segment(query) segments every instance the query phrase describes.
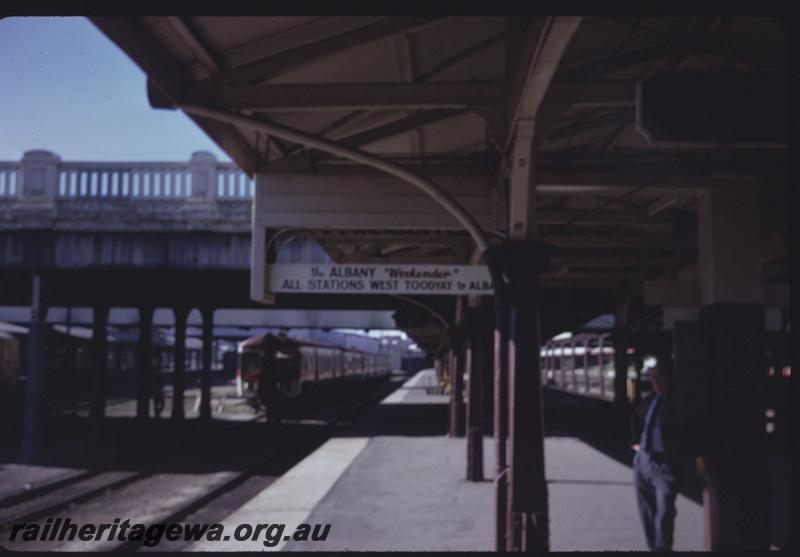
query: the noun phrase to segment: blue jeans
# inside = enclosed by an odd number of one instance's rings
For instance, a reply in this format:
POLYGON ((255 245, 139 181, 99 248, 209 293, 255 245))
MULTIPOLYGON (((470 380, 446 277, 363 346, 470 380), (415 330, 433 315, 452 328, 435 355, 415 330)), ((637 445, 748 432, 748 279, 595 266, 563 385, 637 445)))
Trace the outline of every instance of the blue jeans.
POLYGON ((636 453, 633 464, 634 476, 639 511, 645 533, 648 546, 651 551, 671 551, 673 542, 674 520, 676 514, 675 501, 678 491, 678 467, 663 460, 655 458, 647 452, 641 450, 636 453))

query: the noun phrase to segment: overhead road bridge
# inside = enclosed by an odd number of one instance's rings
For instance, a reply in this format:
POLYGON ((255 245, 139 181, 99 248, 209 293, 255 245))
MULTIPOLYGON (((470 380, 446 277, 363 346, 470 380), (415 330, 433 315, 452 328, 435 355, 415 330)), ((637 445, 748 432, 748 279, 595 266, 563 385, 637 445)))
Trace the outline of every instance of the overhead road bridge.
MULTIPOLYGON (((0 161, 0 320, 28 326, 25 342, 33 353, 41 351, 53 326, 73 328, 87 325, 97 329, 88 336, 99 355, 110 350, 103 334, 94 334, 107 326, 138 331, 136 378, 138 418, 145 419, 150 415, 153 369, 146 354, 153 354, 153 328, 174 328, 176 349, 173 392, 182 399, 186 359, 179 357, 188 334, 203 338, 201 415, 211 417, 210 392, 214 340, 243 337, 230 327, 253 329, 330 328, 391 329, 397 327, 391 307, 360 298, 361 306, 328 304, 328 309, 317 309, 315 300, 296 298, 283 306, 264 308, 247 297, 251 253, 250 220, 253 182, 231 163, 221 163, 208 153, 198 152, 187 162, 126 162, 62 161, 57 154, 42 150, 28 151, 20 161, 0 161)), ((47 362, 26 356, 28 386, 27 451, 31 451, 40 426, 40 395, 47 362)), ((90 420, 97 436, 102 429, 107 395, 107 357, 96 355, 98 364, 91 367, 92 402, 90 420)), ((281 258, 291 261, 305 254, 322 261, 327 257, 319 246, 307 241, 288 246, 281 258)), ((175 404, 175 417, 181 419, 182 404, 175 404)))

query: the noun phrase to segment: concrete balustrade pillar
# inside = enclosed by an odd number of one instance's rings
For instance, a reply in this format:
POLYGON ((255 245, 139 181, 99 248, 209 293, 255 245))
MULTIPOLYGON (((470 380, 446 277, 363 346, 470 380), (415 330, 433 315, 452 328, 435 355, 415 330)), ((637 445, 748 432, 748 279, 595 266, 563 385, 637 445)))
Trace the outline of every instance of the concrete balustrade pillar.
POLYGON ((191 189, 190 194, 190 199, 196 201, 212 202, 216 199, 217 195, 216 165, 218 161, 214 155, 208 152, 203 151, 199 151, 192 154, 190 161, 191 189))
POLYGON ((44 150, 34 150, 25 152, 22 159, 22 183, 17 185, 18 209, 49 209, 54 210, 55 200, 58 195, 58 186, 60 157, 52 152, 44 150))

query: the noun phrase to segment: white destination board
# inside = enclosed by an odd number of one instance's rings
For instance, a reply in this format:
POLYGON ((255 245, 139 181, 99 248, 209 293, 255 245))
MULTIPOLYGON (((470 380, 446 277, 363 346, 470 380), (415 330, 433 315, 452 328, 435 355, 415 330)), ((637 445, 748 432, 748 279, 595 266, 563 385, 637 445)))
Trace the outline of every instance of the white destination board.
POLYGON ((454 265, 428 265, 398 264, 394 265, 354 264, 274 264, 266 267, 268 285, 267 290, 274 293, 366 294, 459 295, 492 295, 493 291, 488 267, 482 266, 454 265))

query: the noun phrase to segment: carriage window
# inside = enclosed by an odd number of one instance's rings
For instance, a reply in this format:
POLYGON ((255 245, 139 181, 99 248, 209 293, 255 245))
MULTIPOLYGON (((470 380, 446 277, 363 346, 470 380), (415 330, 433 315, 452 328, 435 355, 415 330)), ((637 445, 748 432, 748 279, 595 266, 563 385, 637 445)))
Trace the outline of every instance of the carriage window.
POLYGON ((261 354, 259 352, 249 351, 244 351, 239 354, 240 362, 240 371, 247 373, 256 373, 260 371, 262 360, 261 354))

